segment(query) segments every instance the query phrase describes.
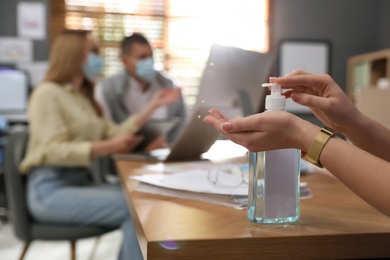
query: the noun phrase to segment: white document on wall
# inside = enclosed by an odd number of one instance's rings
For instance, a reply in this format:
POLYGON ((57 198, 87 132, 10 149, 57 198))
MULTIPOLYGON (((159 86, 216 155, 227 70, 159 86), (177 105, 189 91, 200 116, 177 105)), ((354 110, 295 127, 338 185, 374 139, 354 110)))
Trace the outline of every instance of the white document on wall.
POLYGON ((13 64, 23 62, 31 62, 33 59, 32 41, 27 39, 22 39, 14 37, 0 37, 0 63, 8 63, 13 64))
POLYGON ((47 34, 46 31, 46 8, 43 3, 35 2, 19 2, 17 8, 17 23, 18 35, 21 37, 28 38, 36 40, 44 40, 47 34))
POLYGON ((44 80, 48 67, 48 62, 46 61, 42 61, 38 62, 32 62, 26 63, 24 62, 16 64, 18 68, 24 70, 28 72, 30 79, 31 86, 34 87, 38 84, 44 80))

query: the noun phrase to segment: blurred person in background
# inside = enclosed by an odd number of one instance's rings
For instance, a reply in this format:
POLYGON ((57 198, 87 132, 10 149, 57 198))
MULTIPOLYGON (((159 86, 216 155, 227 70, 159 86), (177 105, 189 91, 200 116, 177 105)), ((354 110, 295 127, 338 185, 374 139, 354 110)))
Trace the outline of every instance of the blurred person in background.
POLYGON ((21 172, 28 174, 27 189, 27 195, 28 207, 32 217, 39 221, 49 223, 59 223, 77 225, 98 225, 112 227, 119 227, 123 230, 124 240, 118 259, 143 259, 131 219, 128 210, 126 201, 119 185, 94 185, 90 179, 90 166, 93 159, 112 154, 131 151, 143 138, 135 134, 149 119, 156 109, 176 101, 178 97, 177 93, 156 92, 145 106, 138 113, 134 113, 120 124, 115 123, 105 117, 99 105, 94 99, 94 78, 101 73, 102 65, 102 60, 100 56, 92 51, 93 47, 93 41, 90 34, 85 31, 64 31, 53 43, 50 54, 48 71, 45 80, 35 88, 30 99, 28 111, 29 121, 29 139, 26 155, 20 166, 21 172))
POLYGON ((168 142, 172 142, 180 130, 185 121, 186 113, 186 108, 184 104, 180 89, 173 85, 173 81, 156 70, 154 66, 153 51, 150 43, 141 33, 135 33, 123 39, 120 46, 121 54, 120 58, 122 62, 124 69, 111 77, 101 81, 96 85, 95 97, 101 106, 105 115, 117 123, 123 122, 128 116, 138 112, 147 104, 154 94, 162 90, 176 92, 180 96, 176 101, 166 106, 162 106, 155 110, 150 119, 165 119, 180 118, 180 123, 169 132, 167 136, 168 142))

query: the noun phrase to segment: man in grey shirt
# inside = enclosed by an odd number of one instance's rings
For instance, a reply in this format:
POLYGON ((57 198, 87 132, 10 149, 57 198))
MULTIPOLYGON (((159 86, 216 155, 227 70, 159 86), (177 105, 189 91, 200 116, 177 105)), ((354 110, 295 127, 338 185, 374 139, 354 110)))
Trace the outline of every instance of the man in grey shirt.
MULTIPOLYGON (((172 81, 154 69, 153 54, 152 47, 146 38, 139 33, 135 33, 130 36, 124 38, 121 43, 121 60, 124 66, 124 70, 109 78, 103 80, 96 85, 95 94, 95 98, 100 104, 106 116, 118 123, 122 122, 130 115, 140 111, 142 107, 146 106, 150 99, 155 95, 162 94, 163 91, 171 90, 180 91, 173 83, 172 81)), ((163 106, 157 109, 150 119, 163 119, 180 118, 180 123, 169 132, 167 137, 168 141, 172 141, 179 131, 185 120, 186 114, 186 110, 181 93, 177 101, 167 106, 163 106)))

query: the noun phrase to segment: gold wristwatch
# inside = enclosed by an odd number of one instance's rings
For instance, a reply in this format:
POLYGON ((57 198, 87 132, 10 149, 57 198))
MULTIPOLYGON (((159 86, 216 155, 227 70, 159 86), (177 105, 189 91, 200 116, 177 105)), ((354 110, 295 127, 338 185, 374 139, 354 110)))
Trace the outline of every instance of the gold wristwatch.
POLYGON ((324 126, 316 136, 313 142, 310 146, 307 152, 303 157, 305 160, 321 168, 323 168, 323 167, 319 161, 319 158, 323 149, 325 145, 331 137, 335 134, 334 130, 328 127, 324 126))

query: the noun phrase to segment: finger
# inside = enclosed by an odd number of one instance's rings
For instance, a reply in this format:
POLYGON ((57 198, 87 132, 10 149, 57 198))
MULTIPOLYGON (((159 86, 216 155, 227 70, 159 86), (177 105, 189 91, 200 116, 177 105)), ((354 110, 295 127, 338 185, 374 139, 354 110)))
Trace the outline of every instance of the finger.
MULTIPOLYGON (((294 76, 299 75, 312 75, 312 74, 306 71, 302 70, 298 70, 300 69, 296 70, 295 70, 289 73, 288 73, 282 77, 294 76)), ((275 83, 275 80, 281 77, 275 77, 271 76, 270 78, 269 76, 269 82, 271 83, 275 83)))
POLYGON ((296 92, 293 90, 288 90, 283 93, 283 94, 286 98, 290 98, 292 93, 296 92))
POLYGON ((179 95, 179 92, 175 90, 177 89, 171 89, 169 93, 168 91, 169 96, 176 97, 179 95))
POLYGON ((289 76, 304 75, 311 75, 313 74, 306 71, 299 69, 296 70, 292 70, 294 71, 290 72, 283 76, 284 77, 289 76))
POLYGON ((218 113, 218 117, 223 118, 221 119, 229 120, 229 118, 228 118, 222 113, 221 113, 218 109, 216 113, 218 113))
POLYGON ((222 118, 218 118, 213 115, 207 115, 204 119, 205 122, 211 125, 216 128, 216 129, 222 133, 223 133, 223 129, 221 129, 221 125, 225 122, 226 122, 226 120, 222 118))
POLYGON ((172 93, 172 97, 175 102, 180 96, 180 92, 181 94, 180 90, 176 90, 172 93))
POLYGON ((311 87, 326 86, 328 83, 322 78, 324 77, 320 77, 317 75, 313 75, 309 74, 307 75, 299 75, 282 77, 273 79, 273 82, 278 84, 282 86, 282 88, 295 88, 304 86, 305 87, 311 87))
POLYGON ((160 148, 163 148, 165 144, 165 139, 160 136, 156 138, 144 149, 147 151, 149 151, 160 148))
POLYGON ((253 116, 248 116, 250 117, 232 119, 224 122, 221 126, 221 127, 224 131, 231 132, 239 132, 254 131, 252 130, 258 131, 259 129, 259 121, 258 119, 260 115, 255 115, 253 116))
POLYGON ((125 140, 127 140, 125 141, 129 143, 136 142, 137 142, 144 139, 144 136, 142 135, 135 135, 131 134, 127 136, 125 140))
POLYGON ((293 89, 287 89, 283 94, 286 98, 290 98, 293 92, 294 93, 304 93, 313 95, 317 95, 322 96, 322 93, 320 93, 314 89, 309 88, 301 86, 302 87, 297 87, 293 89))
POLYGON ((174 89, 172 88, 165 88, 163 91, 163 93, 169 93, 174 92, 174 89))
POLYGON ((297 103, 308 107, 317 109, 322 110, 326 110, 329 106, 329 98, 327 98, 316 96, 309 94, 295 92, 291 94, 291 96, 292 100, 297 103))
POLYGON ((213 108, 209 110, 210 115, 212 115, 217 118, 220 119, 226 119, 227 121, 227 118, 218 110, 214 108, 213 108))

